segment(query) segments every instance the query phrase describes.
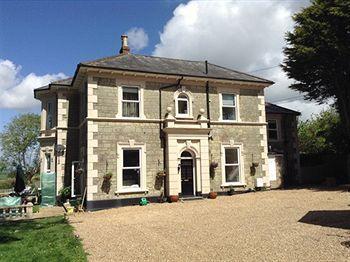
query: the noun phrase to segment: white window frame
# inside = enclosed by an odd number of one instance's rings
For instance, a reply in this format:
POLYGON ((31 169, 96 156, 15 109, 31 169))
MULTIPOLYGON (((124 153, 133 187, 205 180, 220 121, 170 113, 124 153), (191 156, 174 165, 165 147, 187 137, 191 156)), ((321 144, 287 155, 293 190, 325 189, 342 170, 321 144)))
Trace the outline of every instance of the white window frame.
POLYGON ((238 122, 240 121, 239 106, 239 96, 238 92, 229 92, 223 91, 219 93, 219 102, 220 110, 219 121, 228 122, 238 122), (235 108, 235 118, 234 120, 224 119, 223 118, 223 107, 228 107, 235 108), (223 95, 227 95, 234 95, 234 106, 224 106, 223 103, 223 95))
POLYGON ((117 147, 117 189, 116 194, 123 193, 144 192, 148 192, 146 185, 146 145, 144 144, 136 144, 134 142, 127 144, 129 143, 118 144, 117 147), (135 169, 135 167, 126 167, 126 169, 123 165, 123 151, 126 150, 139 150, 140 157, 139 158, 140 164, 139 162, 140 174, 140 185, 139 187, 129 186, 123 186, 123 170, 128 169, 135 169))
POLYGON ((277 119, 267 119, 267 133, 268 141, 279 141, 280 139, 280 135, 279 120, 277 119), (270 130, 274 130, 277 132, 277 136, 276 140, 275 138, 270 138, 269 135, 269 129, 270 131, 269 125, 269 121, 275 121, 276 125, 276 129, 272 129, 270 130))
POLYGON ((138 83, 131 81, 131 83, 128 82, 130 81, 126 81, 126 84, 122 83, 117 83, 118 87, 118 111, 116 117, 117 118, 128 119, 133 120, 144 119, 146 118, 144 114, 144 83, 138 83), (138 93, 139 113, 139 117, 124 117, 123 114, 122 108, 123 102, 134 102, 137 100, 123 100, 123 88, 138 88, 138 93))
POLYGON ((47 152, 45 152, 44 155, 45 161, 44 172, 47 173, 52 173, 52 154, 47 152), (49 160, 51 161, 48 161, 48 157, 47 157, 48 155, 50 159, 49 160), (51 166, 50 167, 50 168, 47 167, 51 166))
POLYGON ((48 100, 46 110, 47 110, 46 123, 46 129, 52 129, 54 127, 53 122, 53 115, 52 117, 53 109, 53 104, 50 100, 49 102, 48 100), (50 126, 49 122, 50 124, 50 118, 51 120, 51 126, 50 126))
POLYGON ((184 118, 193 119, 193 111, 192 106, 193 100, 192 93, 185 88, 184 86, 182 87, 174 93, 175 111, 175 117, 178 118, 184 118), (181 114, 177 111, 179 111, 178 105, 178 101, 184 100, 183 98, 179 98, 179 97, 181 94, 185 95, 187 98, 187 108, 188 113, 186 114, 181 114))
POLYGON ((177 97, 176 100, 177 108, 176 106, 177 113, 176 111, 176 116, 180 117, 184 117, 185 118, 190 116, 190 108, 188 95, 184 93, 180 93, 177 97), (186 101, 187 107, 187 113, 184 114, 179 112, 179 101, 186 101), (181 98, 178 96, 183 95, 187 97, 185 98, 181 98))
POLYGON ((238 144, 230 145, 232 144, 222 144, 221 149, 221 161, 222 181, 222 187, 235 186, 244 186, 245 184, 244 170, 243 168, 244 166, 242 154, 242 145, 238 144), (233 166, 238 166, 239 168, 239 181, 237 182, 226 182, 225 166, 228 166, 226 165, 233 166), (238 164, 226 164, 226 149, 237 149, 238 151, 238 164))

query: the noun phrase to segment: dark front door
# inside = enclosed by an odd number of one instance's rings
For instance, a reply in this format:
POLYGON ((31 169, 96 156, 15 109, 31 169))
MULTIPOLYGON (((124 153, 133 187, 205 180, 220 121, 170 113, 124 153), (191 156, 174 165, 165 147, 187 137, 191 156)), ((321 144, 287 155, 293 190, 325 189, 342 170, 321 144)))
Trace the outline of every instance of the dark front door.
POLYGON ((181 159, 181 179, 182 195, 185 196, 192 196, 194 195, 194 191, 193 189, 194 185, 193 174, 193 159, 181 159))

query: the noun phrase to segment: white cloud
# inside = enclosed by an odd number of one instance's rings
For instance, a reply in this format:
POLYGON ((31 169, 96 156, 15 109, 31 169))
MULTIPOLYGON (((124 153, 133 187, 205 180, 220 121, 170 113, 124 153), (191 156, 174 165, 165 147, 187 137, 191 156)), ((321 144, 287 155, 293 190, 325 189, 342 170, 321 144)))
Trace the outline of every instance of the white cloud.
MULTIPOLYGON (((285 43, 284 37, 286 32, 293 29, 292 14, 309 4, 309 1, 284 1, 267 0, 263 1, 191 1, 186 4, 181 4, 173 11, 173 16, 166 24, 160 34, 160 41, 155 47, 152 55, 197 60, 208 60, 214 63, 245 72, 254 71, 258 69, 279 65, 283 59, 282 49, 285 43)), ((300 111, 307 116, 312 112, 317 112, 324 107, 305 101, 304 102, 301 94, 288 88, 292 80, 288 79, 285 73, 278 66, 271 69, 253 72, 252 74, 266 78, 276 83, 265 90, 267 100, 300 111)))
POLYGON ((148 44, 149 39, 147 33, 143 30, 145 29, 141 28, 133 27, 126 32, 126 35, 128 35, 128 39, 129 45, 132 50, 134 50, 138 51, 146 47, 148 44))
POLYGON ((0 59, 0 108, 19 109, 30 109, 38 105, 39 105, 39 101, 35 100, 33 90, 36 88, 47 85, 49 83, 56 80, 66 78, 66 77, 63 73, 53 74, 47 74, 42 76, 38 76, 34 73, 31 73, 24 77, 20 77, 21 66, 15 64, 9 60, 4 60, 0 59))

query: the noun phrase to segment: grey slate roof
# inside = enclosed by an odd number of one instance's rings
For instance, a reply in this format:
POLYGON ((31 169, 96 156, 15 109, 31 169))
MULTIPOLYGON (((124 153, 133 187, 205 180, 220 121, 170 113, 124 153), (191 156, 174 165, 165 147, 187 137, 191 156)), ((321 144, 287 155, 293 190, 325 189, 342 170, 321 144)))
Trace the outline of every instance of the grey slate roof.
POLYGON ((44 86, 34 89, 36 91, 45 90, 49 89, 49 85, 62 85, 69 86, 73 83, 72 82, 73 78, 71 77, 68 78, 55 81, 52 82, 48 85, 44 86))
POLYGON ((283 107, 270 103, 266 102, 265 104, 265 108, 266 114, 286 114, 301 115, 301 113, 287 108, 283 107))
POLYGON ((153 73, 177 75, 191 76, 207 78, 212 78, 233 80, 250 81, 272 84, 272 82, 268 80, 230 69, 213 64, 208 63, 208 76, 205 71, 205 61, 193 61, 177 59, 132 54, 128 54, 126 54, 108 57, 92 61, 79 63, 80 65, 112 69, 153 73))
POLYGON ((63 79, 51 82, 51 84, 62 85, 71 85, 72 83, 73 78, 71 77, 69 78, 63 79))

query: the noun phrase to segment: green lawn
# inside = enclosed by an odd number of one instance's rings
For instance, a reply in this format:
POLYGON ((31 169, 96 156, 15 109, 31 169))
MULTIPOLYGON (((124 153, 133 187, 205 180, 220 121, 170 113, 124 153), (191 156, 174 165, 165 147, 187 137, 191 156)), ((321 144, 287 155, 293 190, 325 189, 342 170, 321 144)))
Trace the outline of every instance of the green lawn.
POLYGON ((80 240, 75 237, 73 233, 73 229, 63 217, 56 217, 33 220, 6 222, 0 223, 0 261, 82 261, 86 261, 87 259, 80 240))

